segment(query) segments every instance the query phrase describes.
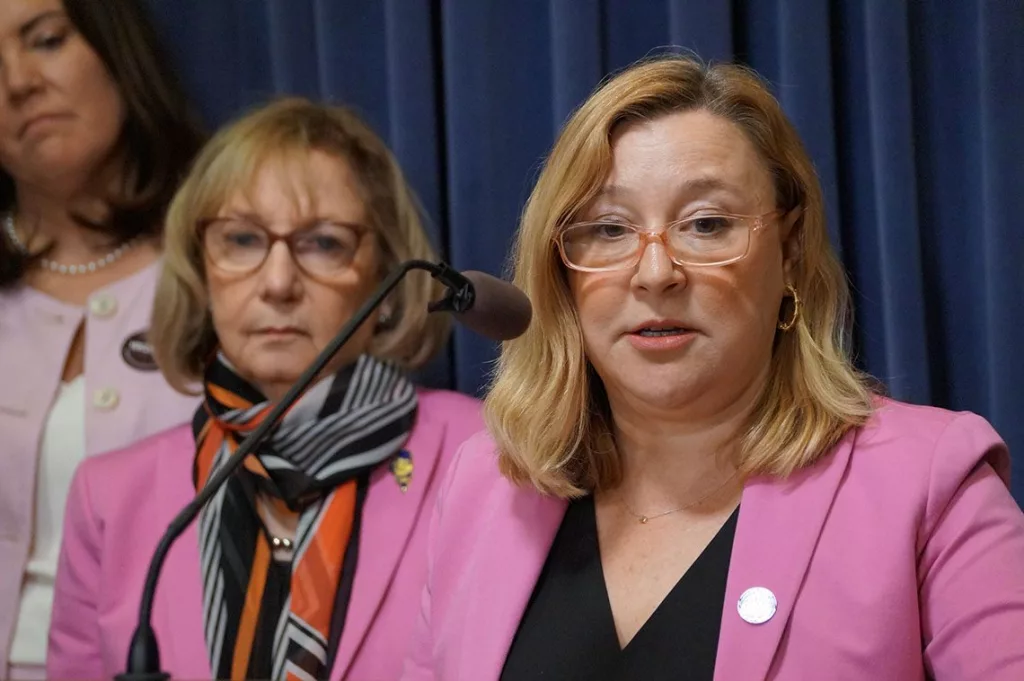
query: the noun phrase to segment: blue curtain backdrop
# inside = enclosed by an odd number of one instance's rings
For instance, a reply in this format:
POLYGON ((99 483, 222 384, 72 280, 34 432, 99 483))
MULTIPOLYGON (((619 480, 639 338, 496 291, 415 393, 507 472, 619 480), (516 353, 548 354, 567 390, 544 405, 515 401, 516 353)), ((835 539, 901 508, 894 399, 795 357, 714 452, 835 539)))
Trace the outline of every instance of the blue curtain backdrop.
MULTIPOLYGON (((149 0, 208 123, 215 125, 274 94, 291 92, 354 105, 392 146, 424 203, 438 247, 455 266, 501 273, 520 209, 560 124, 606 74, 665 46, 685 46, 707 59, 745 61, 767 77, 810 149, 825 188, 832 236, 855 285, 859 361, 900 399, 980 412, 994 423, 1016 453, 1015 494, 1024 502, 1024 281, 1024 132, 1024 0, 443 0, 149 0)), ((482 387, 495 347, 459 331, 450 354, 424 374, 423 380, 473 393, 482 387)))

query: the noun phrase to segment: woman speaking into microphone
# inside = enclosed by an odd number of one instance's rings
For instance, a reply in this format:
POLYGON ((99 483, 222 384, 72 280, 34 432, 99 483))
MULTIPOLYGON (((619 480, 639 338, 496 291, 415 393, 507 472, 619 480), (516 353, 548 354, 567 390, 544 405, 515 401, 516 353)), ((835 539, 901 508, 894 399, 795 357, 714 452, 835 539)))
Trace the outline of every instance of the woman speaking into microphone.
MULTIPOLYGON (((50 678, 107 678, 123 669, 150 557, 169 522, 196 494, 366 300, 391 268, 406 259, 434 259, 411 191, 385 144, 350 111, 288 98, 261 108, 223 129, 208 143, 170 207, 166 228, 165 267, 156 294, 152 339, 158 363, 170 384, 181 391, 200 390, 204 399, 191 425, 169 430, 127 449, 88 460, 77 472, 68 501, 65 537, 59 565, 47 670, 50 678)), ((419 606, 426 565, 426 527, 438 485, 455 447, 482 425, 478 401, 455 393, 415 389, 405 371, 423 365, 443 346, 450 321, 443 315, 428 315, 427 305, 442 293, 424 273, 409 275, 284 417, 270 437, 214 497, 169 552, 152 612, 163 668, 177 678, 264 679, 349 677, 384 681, 397 678, 419 606)))
POLYGON ((433 529, 422 625, 404 678, 477 681, 669 679, 736 681, 775 679, 1018 681, 1024 677, 1024 517, 1007 489, 1009 453, 997 434, 981 417, 887 400, 854 368, 847 350, 848 284, 828 242, 821 189, 797 134, 764 84, 745 68, 672 56, 641 63, 605 83, 570 119, 556 142, 524 212, 514 256, 515 280, 533 304, 533 322, 525 335, 505 344, 485 410, 490 432, 466 442, 441 492, 433 529))

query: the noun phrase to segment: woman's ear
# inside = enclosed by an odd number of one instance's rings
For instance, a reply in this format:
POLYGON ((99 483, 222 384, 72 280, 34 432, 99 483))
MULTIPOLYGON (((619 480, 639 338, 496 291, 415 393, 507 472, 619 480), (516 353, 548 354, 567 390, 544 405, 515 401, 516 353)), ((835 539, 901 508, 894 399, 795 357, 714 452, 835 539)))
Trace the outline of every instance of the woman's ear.
POLYGON ((390 299, 386 299, 378 309, 378 317, 374 332, 376 334, 384 333, 391 330, 395 327, 397 321, 395 318, 395 308, 394 304, 390 299))
POLYGON ((782 250, 784 275, 787 281, 791 281, 793 270, 800 254, 799 246, 801 229, 802 208, 798 207, 791 210, 782 217, 780 223, 780 235, 782 250))

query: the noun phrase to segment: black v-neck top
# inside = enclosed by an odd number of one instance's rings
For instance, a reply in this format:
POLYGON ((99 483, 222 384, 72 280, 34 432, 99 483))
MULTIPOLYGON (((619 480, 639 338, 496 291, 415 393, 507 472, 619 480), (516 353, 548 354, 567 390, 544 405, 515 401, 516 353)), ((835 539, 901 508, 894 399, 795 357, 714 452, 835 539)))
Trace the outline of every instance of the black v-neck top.
POLYGON ((593 498, 589 496, 570 503, 505 662, 500 681, 533 681, 537 679, 603 681, 641 680, 712 681, 728 573, 738 513, 737 509, 624 649, 620 647, 602 570, 593 498))

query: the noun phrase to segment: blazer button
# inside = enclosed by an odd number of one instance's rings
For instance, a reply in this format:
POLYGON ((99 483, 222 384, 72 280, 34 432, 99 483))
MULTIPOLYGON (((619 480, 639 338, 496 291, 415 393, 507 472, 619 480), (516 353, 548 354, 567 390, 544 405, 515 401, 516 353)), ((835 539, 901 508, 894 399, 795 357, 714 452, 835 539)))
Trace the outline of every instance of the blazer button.
POLYGON ((116 389, 108 387, 96 390, 93 397, 93 403, 96 408, 105 411, 109 411, 115 409, 119 403, 119 394, 116 389))
POLYGON ((91 312, 95 317, 106 318, 113 316, 117 310, 117 301, 113 296, 104 293, 96 295, 90 300, 89 307, 91 312))

